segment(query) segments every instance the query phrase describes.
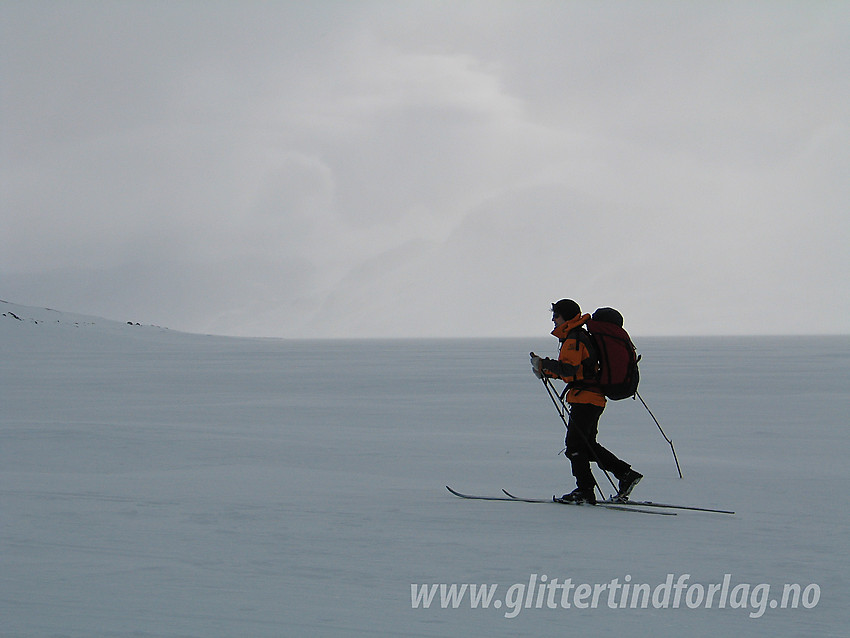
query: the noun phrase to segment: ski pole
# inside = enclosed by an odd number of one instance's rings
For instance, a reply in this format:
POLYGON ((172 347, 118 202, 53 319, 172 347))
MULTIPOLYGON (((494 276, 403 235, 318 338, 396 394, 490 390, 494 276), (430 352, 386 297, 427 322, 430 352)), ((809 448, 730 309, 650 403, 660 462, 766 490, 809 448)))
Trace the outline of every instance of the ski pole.
MULTIPOLYGON (((556 397, 557 393, 551 385, 548 377, 541 377, 544 385, 559 415, 568 431, 569 431, 569 424, 565 416, 567 410, 562 400, 560 403, 556 397)), ((617 487, 606 470, 602 468, 596 453, 590 445, 587 438, 581 430, 577 428, 577 431, 597 465, 602 470, 615 492, 619 489, 617 487)), ((600 494, 602 500, 605 500, 605 496, 598 484, 594 479, 595 485, 600 494)))
POLYGON ((641 402, 655 423, 662 435, 669 445, 671 449, 680 479, 684 478, 683 477, 682 473, 673 443, 663 430, 660 424, 640 394, 636 391, 635 395, 641 402))

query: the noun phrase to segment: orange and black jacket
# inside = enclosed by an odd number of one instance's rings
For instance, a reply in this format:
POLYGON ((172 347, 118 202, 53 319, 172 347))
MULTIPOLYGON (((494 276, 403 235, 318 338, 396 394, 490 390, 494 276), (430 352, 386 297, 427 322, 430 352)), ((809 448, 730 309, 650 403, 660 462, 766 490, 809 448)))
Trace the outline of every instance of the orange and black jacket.
POLYGON ((551 333, 560 340, 560 350, 558 360, 543 359, 541 365, 542 373, 549 377, 560 379, 568 383, 569 389, 566 399, 568 403, 579 404, 590 404, 602 407, 606 406, 606 399, 601 389, 594 381, 598 375, 598 364, 590 338, 583 326, 591 317, 586 313, 566 322, 555 328, 551 333))

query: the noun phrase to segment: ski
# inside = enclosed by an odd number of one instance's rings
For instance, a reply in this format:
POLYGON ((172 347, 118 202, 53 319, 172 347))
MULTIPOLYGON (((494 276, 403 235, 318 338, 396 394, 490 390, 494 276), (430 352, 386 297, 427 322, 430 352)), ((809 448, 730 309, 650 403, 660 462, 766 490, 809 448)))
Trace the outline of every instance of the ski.
MULTIPOLYGON (((606 501, 597 501, 597 504, 588 505, 592 507, 598 506, 607 509, 614 509, 622 511, 627 511, 658 515, 677 515, 673 512, 662 512, 654 510, 648 510, 637 507, 622 507, 620 504, 606 501)), ((543 499, 531 499, 515 496, 506 490, 502 489, 502 492, 513 500, 525 502, 552 502, 565 505, 583 505, 583 503, 575 503, 561 500, 554 495, 551 500, 543 499)))
POLYGON ((614 496, 602 502, 628 507, 632 506, 641 507, 648 507, 697 511, 733 515, 736 513, 730 510, 693 506, 671 504, 667 503, 660 503, 652 501, 633 501, 629 499, 618 499, 614 496))
POLYGON ((550 502, 549 499, 537 499, 515 498, 506 495, 500 496, 492 496, 472 495, 459 492, 448 486, 445 486, 447 490, 454 495, 466 499, 504 501, 518 501, 536 503, 550 502))
MULTIPOLYGON (((553 497, 548 499, 532 498, 525 498, 512 495, 504 490, 504 496, 492 496, 472 495, 459 492, 446 485, 447 490, 454 495, 460 498, 477 500, 506 501, 533 503, 551 503, 567 505, 577 505, 577 504, 562 502, 557 500, 553 497)), ((660 515, 672 516, 677 515, 673 512, 664 512, 660 511, 629 507, 624 507, 617 504, 601 502, 595 505, 605 509, 660 515)))

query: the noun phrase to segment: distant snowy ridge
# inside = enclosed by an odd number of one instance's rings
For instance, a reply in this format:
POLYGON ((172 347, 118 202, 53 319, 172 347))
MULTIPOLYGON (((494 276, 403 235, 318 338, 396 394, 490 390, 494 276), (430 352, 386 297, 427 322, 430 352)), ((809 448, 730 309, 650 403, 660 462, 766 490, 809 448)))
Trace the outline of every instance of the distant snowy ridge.
MULTIPOLYGON (((79 327, 100 325, 110 327, 141 326, 141 324, 130 321, 125 323, 94 316, 63 312, 48 308, 40 308, 18 305, 0 299, 0 316, 17 321, 34 324, 51 324, 70 325, 79 327)), ((158 328, 158 326, 150 326, 158 328)))
POLYGON ((173 332, 166 328, 142 324, 130 321, 124 322, 106 319, 101 317, 72 313, 46 308, 31 307, 0 300, 0 337, 21 344, 23 340, 29 342, 40 342, 52 335, 61 340, 66 339, 60 335, 79 334, 88 334, 92 339, 99 340, 105 336, 116 338, 133 337, 142 337, 146 338, 173 332))

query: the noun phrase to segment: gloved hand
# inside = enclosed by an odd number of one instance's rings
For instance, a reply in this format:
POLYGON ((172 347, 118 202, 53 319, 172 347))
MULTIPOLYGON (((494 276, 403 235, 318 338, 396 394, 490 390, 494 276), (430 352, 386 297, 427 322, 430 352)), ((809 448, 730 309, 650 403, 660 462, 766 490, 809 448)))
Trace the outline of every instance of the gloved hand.
POLYGON ((544 376, 542 370, 542 361, 541 357, 537 356, 535 353, 531 352, 530 355, 531 364, 533 373, 540 379, 543 379, 544 376))

